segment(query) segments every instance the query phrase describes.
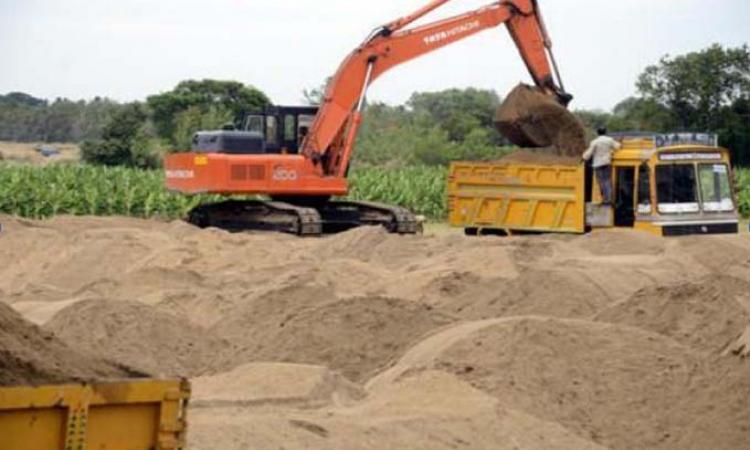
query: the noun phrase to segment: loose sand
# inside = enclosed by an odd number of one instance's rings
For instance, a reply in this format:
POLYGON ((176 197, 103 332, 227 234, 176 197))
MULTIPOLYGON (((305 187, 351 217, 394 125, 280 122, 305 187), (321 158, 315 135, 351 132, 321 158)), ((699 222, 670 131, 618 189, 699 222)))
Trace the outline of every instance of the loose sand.
POLYGON ((0 386, 19 385, 35 385, 51 383, 80 382, 107 379, 126 378, 139 374, 122 366, 85 355, 63 343, 51 333, 43 330, 27 321, 8 305, 0 302, 0 386))
POLYGON ((554 99, 542 93, 540 89, 526 85, 520 84, 510 92, 496 112, 495 123, 499 131, 511 142, 521 147, 532 147, 537 148, 552 147, 558 154, 573 157, 580 157, 586 147, 586 133, 585 128, 579 119, 554 99))
POLYGON ((750 449, 750 240, 745 236, 692 237, 666 240, 635 232, 604 232, 583 236, 468 238, 458 235, 392 237, 379 228, 365 228, 317 240, 270 234, 231 234, 216 230, 198 230, 184 224, 116 218, 59 218, 41 222, 1 217, 0 259, 11 262, 0 268, 0 299, 27 319, 0 303, 0 383, 39 383, 124 374, 103 359, 156 375, 185 375, 194 380, 189 439, 191 449, 285 448, 290 449, 750 449))

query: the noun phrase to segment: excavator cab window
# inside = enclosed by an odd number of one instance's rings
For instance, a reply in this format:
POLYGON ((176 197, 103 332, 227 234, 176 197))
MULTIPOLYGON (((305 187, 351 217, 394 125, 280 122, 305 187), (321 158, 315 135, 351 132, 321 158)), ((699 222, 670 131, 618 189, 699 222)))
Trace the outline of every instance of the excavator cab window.
POLYGON ((264 117, 261 115, 252 115, 247 117, 245 125, 245 131, 258 133, 264 135, 264 117))
POLYGON ((272 106, 267 108, 261 113, 248 115, 245 120, 245 131, 260 133, 265 141, 265 153, 274 153, 297 154, 304 138, 309 131, 317 113, 317 107, 292 107, 272 106))
POLYGON ((283 118, 283 147, 285 153, 297 153, 297 148, 298 144, 297 139, 297 128, 296 123, 297 119, 295 115, 290 114, 286 114, 283 118))
POLYGON ((279 139, 278 132, 279 130, 277 116, 266 116, 266 134, 265 132, 266 145, 269 150, 274 149, 279 147, 279 139))

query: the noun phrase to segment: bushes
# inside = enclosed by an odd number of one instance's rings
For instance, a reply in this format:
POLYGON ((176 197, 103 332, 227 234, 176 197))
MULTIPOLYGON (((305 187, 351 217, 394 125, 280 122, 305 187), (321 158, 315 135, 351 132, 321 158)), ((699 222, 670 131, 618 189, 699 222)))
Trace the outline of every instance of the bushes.
POLYGON ((491 123, 497 98, 493 92, 470 89, 463 91, 453 89, 437 93, 414 94, 407 107, 401 106, 394 107, 381 103, 370 104, 365 111, 363 125, 358 137, 354 161, 357 166, 377 166, 390 168, 425 165, 432 166, 445 166, 453 160, 495 160, 505 155, 510 149, 499 145, 502 140, 491 123))
POLYGON ((110 166, 115 166, 119 165, 143 168, 156 168, 161 166, 162 152, 160 142, 155 136, 149 122, 147 121, 148 115, 146 108, 142 104, 134 103, 122 107, 105 126, 101 139, 83 141, 81 148, 81 157, 86 163, 110 166))
POLYGON ((737 198, 738 208, 743 217, 747 218, 750 217, 750 169, 736 169, 735 174, 735 180, 737 192, 737 198))

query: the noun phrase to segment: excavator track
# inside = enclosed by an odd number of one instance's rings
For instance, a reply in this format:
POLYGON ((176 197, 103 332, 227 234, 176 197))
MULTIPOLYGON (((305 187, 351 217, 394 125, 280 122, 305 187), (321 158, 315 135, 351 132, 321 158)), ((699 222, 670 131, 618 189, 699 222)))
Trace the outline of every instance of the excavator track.
POLYGON ((416 234, 422 231, 422 222, 410 211, 401 207, 373 202, 357 201, 332 201, 323 204, 317 208, 323 220, 324 232, 333 233, 361 226, 371 226, 382 225, 389 233, 400 234, 416 234))
POLYGON ((274 201, 246 200, 230 200, 222 202, 198 206, 191 211, 188 218, 188 222, 201 228, 214 227, 231 231, 241 231, 254 230, 284 232, 301 236, 319 236, 322 232, 322 222, 320 214, 313 208, 298 206, 287 203, 274 201))
POLYGON ((281 232, 302 236, 318 236, 324 233, 335 233, 362 226, 383 226, 388 232, 398 234, 415 234, 421 232, 422 224, 414 214, 402 207, 371 202, 347 201, 329 201, 302 205, 278 201, 244 200, 230 200, 223 202, 198 206, 189 213, 188 222, 201 228, 214 227, 231 231, 248 231, 252 230, 281 232))

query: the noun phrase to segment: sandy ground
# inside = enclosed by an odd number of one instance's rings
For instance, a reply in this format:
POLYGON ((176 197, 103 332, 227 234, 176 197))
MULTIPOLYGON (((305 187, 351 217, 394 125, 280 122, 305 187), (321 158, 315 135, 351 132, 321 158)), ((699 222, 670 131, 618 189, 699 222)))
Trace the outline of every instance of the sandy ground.
POLYGON ((0 299, 42 329, 36 331, 86 357, 161 376, 183 375, 192 378, 194 392, 189 414, 190 449, 739 449, 750 448, 750 329, 750 240, 747 235, 664 239, 633 232, 602 232, 584 236, 547 236, 516 238, 470 238, 431 227, 425 236, 397 237, 371 227, 317 240, 265 234, 230 234, 216 230, 198 230, 180 222, 167 223, 118 218, 59 218, 42 222, 0 217, 6 228, 0 237, 0 299))
POLYGON ((0 160, 27 164, 42 165, 63 162, 74 162, 80 160, 80 150, 78 146, 74 144, 64 143, 21 143, 16 142, 0 141, 0 160), (58 150, 60 154, 49 157, 45 157, 36 150, 42 147, 50 147, 58 150))

